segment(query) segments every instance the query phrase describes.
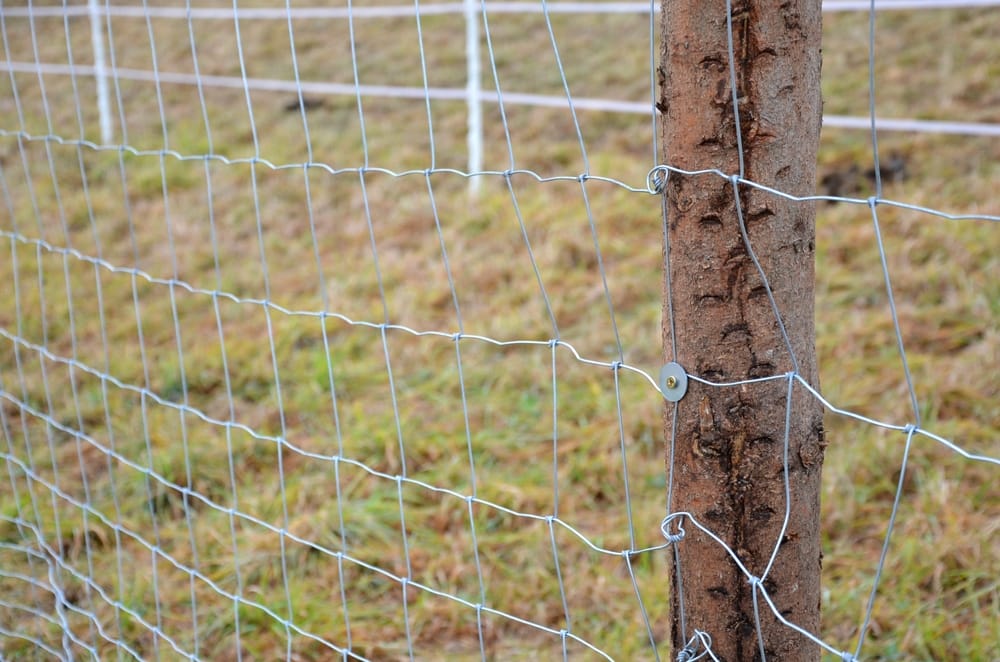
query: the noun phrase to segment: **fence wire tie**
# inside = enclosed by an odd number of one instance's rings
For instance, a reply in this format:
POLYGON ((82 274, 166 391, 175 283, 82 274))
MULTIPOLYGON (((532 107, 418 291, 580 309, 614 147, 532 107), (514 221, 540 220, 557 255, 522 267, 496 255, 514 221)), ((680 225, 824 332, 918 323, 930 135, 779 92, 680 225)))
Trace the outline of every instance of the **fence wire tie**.
POLYGON ((684 539, 686 532, 681 521, 684 516, 684 513, 674 513, 668 515, 662 520, 660 528, 663 535, 669 544, 675 544, 684 539), (670 533, 669 529, 670 523, 676 520, 677 533, 670 533))
POLYGON ((676 662, 694 662, 708 655, 712 655, 713 659, 715 659, 711 652, 712 639, 708 633, 700 630, 695 630, 694 633, 687 643, 676 655, 676 662), (699 653, 699 643, 702 649, 699 653))
POLYGON ((664 191, 669 175, 669 170, 667 166, 663 165, 658 165, 650 170, 647 174, 647 190, 652 194, 660 194, 664 191))

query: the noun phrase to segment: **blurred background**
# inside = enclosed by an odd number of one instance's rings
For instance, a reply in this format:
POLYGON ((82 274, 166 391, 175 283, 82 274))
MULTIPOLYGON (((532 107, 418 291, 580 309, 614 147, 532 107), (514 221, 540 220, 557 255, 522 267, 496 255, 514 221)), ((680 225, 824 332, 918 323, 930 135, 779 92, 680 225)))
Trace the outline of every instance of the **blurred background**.
MULTIPOLYGON (((75 5, 3 3, 0 90, 0 283, 0 447, 9 478, 0 483, 0 648, 5 656, 167 659, 549 659, 650 659, 668 652, 667 558, 660 527, 666 500, 662 398, 652 380, 661 362, 662 228, 660 198, 647 192, 648 172, 660 162, 652 110, 659 23, 642 3, 444 5, 367 2, 329 5, 215 2, 75 5)), ((1000 16, 996 7, 919 7, 917 2, 875 13, 874 93, 883 198, 903 205, 878 204, 881 252, 866 199, 876 191, 869 119, 869 13, 829 1, 824 16, 824 126, 816 192, 849 200, 817 203, 817 339, 823 396, 835 406, 892 426, 915 421, 889 304, 894 302, 923 428, 974 454, 1000 456, 1000 264, 1000 16)), ((915 437, 902 474, 906 435, 829 412, 823 498, 823 641, 853 651, 898 487, 900 508, 863 659, 994 659, 1000 634, 1000 502, 996 465, 969 460, 927 437, 915 437)))

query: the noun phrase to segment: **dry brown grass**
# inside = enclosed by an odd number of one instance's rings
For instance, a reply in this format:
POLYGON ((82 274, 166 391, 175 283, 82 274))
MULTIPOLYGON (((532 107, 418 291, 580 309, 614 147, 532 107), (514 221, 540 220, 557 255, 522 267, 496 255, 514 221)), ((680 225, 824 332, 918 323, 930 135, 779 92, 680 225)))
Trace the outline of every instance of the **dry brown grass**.
MULTIPOLYGON (((177 656, 140 618, 203 659, 327 659, 331 648, 285 629, 285 622, 372 660, 407 658, 407 629, 416 659, 481 659, 528 659, 560 658, 561 638, 412 586, 406 591, 392 575, 559 630, 567 626, 551 551, 554 537, 572 632, 619 660, 652 657, 624 559, 595 552, 545 516, 553 513, 603 549, 630 546, 622 465, 624 449, 637 546, 658 545, 665 490, 659 394, 635 372, 620 372, 621 430, 613 374, 544 345, 499 346, 417 335, 317 317, 324 307, 353 319, 427 330, 546 341, 555 334, 522 235, 516 203, 562 338, 589 359, 619 359, 580 183, 489 177, 475 200, 454 174, 406 175, 343 172, 117 153, 6 135, 0 140, 5 199, 0 225, 8 241, 0 273, 0 326, 7 333, 0 362, 5 460, 11 477, 0 488, 0 590, 4 627, 58 648, 62 630, 20 607, 55 613, 51 596, 14 573, 49 582, 26 523, 34 523, 55 554, 106 592, 102 597, 66 570, 59 573, 67 600, 144 658, 177 656), (478 497, 538 520, 371 474, 360 466, 395 476, 403 467, 399 429, 408 477, 465 495, 472 493, 471 445, 478 497), (66 248, 162 279, 152 283, 59 251, 66 248), (558 378, 558 478, 553 478, 553 360, 558 378), (270 301, 300 315, 207 294, 215 291, 270 301), (454 297, 440 249, 444 244, 455 286, 454 297)), ((864 656, 873 659, 994 659, 1000 635, 997 467, 972 463, 920 437, 908 462, 901 512, 864 656)), ((881 229, 924 426, 972 451, 997 456, 1000 422, 998 244, 996 222, 956 221, 879 206, 881 229)), ((912 421, 867 206, 840 204, 819 209, 817 319, 823 393, 835 405, 894 424, 912 421)), ((830 415, 824 489, 824 640, 853 648, 898 480, 903 436, 830 415)), ((880 115, 997 121, 998 25, 988 10, 880 14, 877 78, 880 115)), ((166 143, 153 86, 125 81, 121 87, 130 147, 240 158, 260 157, 280 166, 307 160, 305 132, 288 94, 252 93, 253 126, 241 90, 205 89, 209 133, 192 87, 165 86, 166 143)), ((585 185, 627 364, 655 373, 660 355, 660 227, 658 199, 600 182, 585 185)), ((882 151, 905 157, 906 177, 886 184, 885 197, 956 213, 999 213, 1000 144, 994 139, 883 135, 882 151)), ((577 16, 552 19, 570 87, 579 96, 641 98, 648 90, 646 18, 577 16)), ((464 167, 464 106, 458 102, 433 102, 434 153, 423 103, 364 99, 368 166, 395 170, 464 167)), ((541 16, 491 16, 496 61, 504 90, 559 95, 562 89, 541 16)), ((507 120, 517 167, 549 175, 580 174, 584 161, 567 112, 511 106, 507 120)), ((586 112, 580 122, 592 173, 641 186, 652 163, 648 119, 586 112)), ((824 80, 827 113, 866 112, 866 16, 827 17, 824 80)), ((362 83, 422 86, 414 22, 358 21, 355 34, 362 83)), ((353 169, 366 163, 356 99, 331 97, 307 115, 314 163, 353 169)), ((293 25, 303 80, 353 81, 346 26, 302 21, 293 25)), ((429 86, 462 86, 461 17, 423 20, 429 86)), ((284 24, 244 22, 241 31, 248 76, 292 78, 284 24)), ((76 100, 66 77, 46 76, 52 133, 77 138, 76 107, 83 109, 87 137, 97 135, 93 80, 79 79, 76 100)), ((827 130, 821 153, 821 174, 861 166, 847 195, 867 197, 870 150, 863 133, 827 130)), ((632 566, 663 656, 667 635, 666 561, 662 552, 635 556, 632 566)), ((0 129, 50 134, 37 77, 15 74, 25 125, 19 125, 9 80, 0 78, 0 129)), ((232 22, 195 24, 201 73, 239 76, 232 22)), ((184 22, 163 20, 153 26, 160 69, 191 72, 191 51, 184 22)), ((117 66, 150 69, 149 41, 141 19, 114 19, 117 66)), ((62 21, 48 18, 35 24, 44 61, 67 60, 62 21)), ((487 168, 511 167, 496 107, 487 107, 487 168)), ((89 619, 70 610, 67 625, 103 659, 118 655, 89 619)), ((31 57, 28 23, 8 17, 5 39, 20 60, 31 57)), ((7 658, 41 655, 30 640, 5 635, 1 649, 7 658)), ((90 52, 86 21, 71 21, 71 45, 78 63, 90 52)), ((569 639, 568 656, 588 660, 594 653, 569 639)))

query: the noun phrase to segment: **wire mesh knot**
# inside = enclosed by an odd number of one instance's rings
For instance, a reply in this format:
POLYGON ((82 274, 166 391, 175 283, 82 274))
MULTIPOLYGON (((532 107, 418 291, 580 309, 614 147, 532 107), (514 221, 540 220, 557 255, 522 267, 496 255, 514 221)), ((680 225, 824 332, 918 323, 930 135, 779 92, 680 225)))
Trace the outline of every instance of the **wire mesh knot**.
POLYGON ((666 186, 669 174, 668 168, 664 165, 659 165, 650 170, 647 176, 647 187, 649 192, 653 194, 661 194, 666 186))
POLYGON ((660 529, 662 534, 669 544, 675 544, 684 539, 686 532, 679 520, 683 517, 683 513, 675 513, 667 516, 662 520, 660 529), (677 519, 677 533, 671 533, 669 529, 671 522, 677 519))
POLYGON ((712 639, 708 633, 700 630, 695 630, 693 635, 682 649, 677 654, 675 658, 676 662, 694 662, 701 659, 707 655, 711 655, 712 659, 718 659, 711 653, 712 639), (699 645, 704 649, 699 652, 699 645))

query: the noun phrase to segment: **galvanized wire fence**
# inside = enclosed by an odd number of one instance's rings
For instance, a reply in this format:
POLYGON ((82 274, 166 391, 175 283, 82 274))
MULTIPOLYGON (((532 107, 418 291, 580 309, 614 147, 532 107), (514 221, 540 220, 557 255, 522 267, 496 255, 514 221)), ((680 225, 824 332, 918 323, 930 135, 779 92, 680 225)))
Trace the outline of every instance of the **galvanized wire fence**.
MULTIPOLYGON (((659 156, 655 79, 658 48, 654 12, 592 15, 553 11, 544 1, 523 14, 476 3, 449 14, 418 3, 404 16, 377 5, 309 9, 290 6, 16 5, 0 5, 4 79, 0 83, 0 229, 9 257, 0 262, 0 449, 6 470, 0 518, 0 631, 4 656, 67 659, 357 659, 664 658, 670 656, 666 564, 670 545, 683 543, 677 524, 713 531, 685 513, 684 495, 672 493, 660 419, 661 185, 664 176, 687 176, 659 156)), ((864 42, 870 54, 872 195, 863 196, 843 182, 810 199, 859 210, 871 225, 877 290, 887 322, 871 342, 894 355, 905 409, 871 413, 847 408, 793 371, 771 377, 821 400, 830 418, 899 440, 891 504, 876 535, 885 544, 866 572, 854 631, 803 633, 832 654, 862 659, 880 584, 913 456, 936 448, 995 473, 999 464, 995 432, 984 446, 937 430, 911 370, 898 298, 882 233, 886 213, 982 225, 995 234, 996 209, 965 211, 891 199, 883 185, 896 171, 878 148, 875 12, 864 42)), ((961 118, 895 128, 954 129, 995 141, 996 118, 961 118)), ((676 659, 714 658, 710 633, 689 622, 690 645, 676 659)), ((733 555, 765 608, 784 620, 762 583, 733 555)), ((789 198, 765 183, 712 170, 707 174, 789 198)), ((994 300, 976 338, 992 343, 996 322, 994 300)))

